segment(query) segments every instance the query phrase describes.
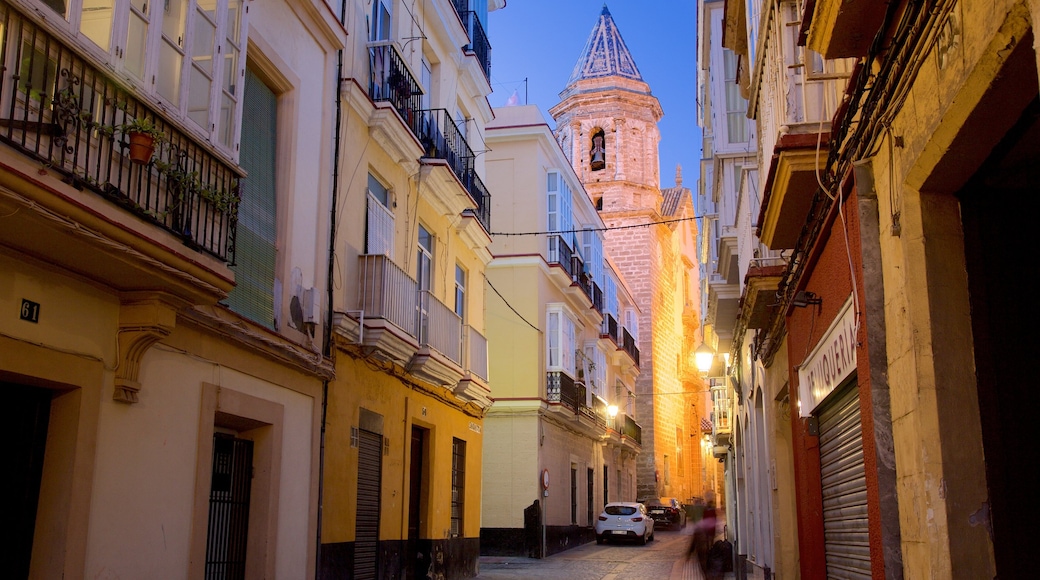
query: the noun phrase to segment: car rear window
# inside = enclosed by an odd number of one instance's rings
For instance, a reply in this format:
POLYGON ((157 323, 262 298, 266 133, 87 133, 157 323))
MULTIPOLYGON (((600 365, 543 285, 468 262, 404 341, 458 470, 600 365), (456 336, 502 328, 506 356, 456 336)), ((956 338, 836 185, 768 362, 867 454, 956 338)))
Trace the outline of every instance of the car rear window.
POLYGON ((631 506, 607 506, 604 511, 609 515, 631 515, 636 513, 636 508, 631 506))

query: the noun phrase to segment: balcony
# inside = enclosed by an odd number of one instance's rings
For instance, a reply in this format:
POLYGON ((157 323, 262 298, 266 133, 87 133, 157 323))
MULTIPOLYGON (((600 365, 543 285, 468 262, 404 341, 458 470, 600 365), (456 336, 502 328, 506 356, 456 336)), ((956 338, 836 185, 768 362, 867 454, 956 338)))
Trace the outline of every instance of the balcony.
POLYGON ((637 368, 639 365, 639 350, 634 339, 627 329, 622 329, 622 342, 621 347, 624 352, 627 353, 637 368))
MULTIPOLYGON (((461 319, 449 308, 428 291, 419 291, 417 282, 384 255, 361 255, 359 259, 359 317, 356 340, 366 352, 376 358, 400 364, 410 372, 425 380, 437 384, 455 386, 463 379, 463 329, 461 319)), ((486 345, 483 365, 486 369, 486 345)))
POLYGON ((760 113, 763 152, 771 152, 763 199, 757 220, 759 237, 770 249, 784 249, 793 247, 804 223, 813 195, 818 188, 817 169, 826 165, 831 122, 841 105, 854 62, 850 59, 824 60, 820 54, 798 44, 798 31, 802 16, 795 1, 786 0, 780 4, 769 8, 768 17, 779 21, 779 25, 769 27, 761 57, 761 81, 759 90, 764 100, 760 113))
POLYGON ((386 102, 391 104, 416 139, 420 138, 422 96, 424 92, 395 46, 388 41, 373 42, 369 47, 369 95, 373 102, 386 102))
MULTIPOLYGON (((115 222, 127 233, 155 246, 145 252, 184 272, 192 267, 182 262, 184 252, 170 246, 178 242, 194 255, 187 258, 190 262, 212 261, 220 266, 233 260, 242 171, 216 154, 206 145, 181 131, 58 38, 26 19, 11 6, 0 1, 0 42, 4 49, 6 67, 0 81, 0 141, 24 157, 16 164, 34 167, 31 180, 60 191, 61 184, 48 185, 52 175, 69 186, 49 200, 34 200, 32 208, 48 208, 64 217, 88 212, 95 217, 86 219, 115 222), (133 160, 130 138, 135 123, 148 123, 156 148, 133 160), (74 210, 60 205, 72 197, 74 210)), ((108 261, 101 258, 111 250, 103 249, 68 266, 91 277, 95 274, 127 291, 139 286, 159 287, 155 280, 162 275, 154 265, 133 265, 128 253, 108 261)), ((31 226, 28 214, 23 224, 30 230, 16 239, 0 238, 14 247, 29 243, 36 255, 61 265, 74 254, 63 240, 67 233, 44 234, 56 225, 31 226)), ((204 290, 185 288, 186 293, 199 294, 204 290)), ((16 235, 13 226, 7 234, 16 235)))
POLYGON ((621 433, 623 437, 634 441, 636 444, 641 445, 641 427, 632 417, 625 415, 621 433))
POLYGON ((575 256, 571 248, 566 241, 564 235, 558 234, 548 235, 548 252, 547 261, 550 266, 558 266, 562 268, 566 274, 569 280, 573 280, 575 276, 574 271, 574 260, 575 256))
MULTIPOLYGON (((575 413, 578 413, 579 396, 578 385, 572 377, 561 371, 547 371, 546 400, 550 403, 555 403, 560 404, 575 413)), ((581 389, 584 390, 584 384, 581 389)))
POLYGON ((470 43, 463 47, 463 51, 476 57, 485 76, 489 83, 491 78, 490 72, 491 60, 490 62, 491 48, 487 36, 480 22, 476 12, 470 11, 466 11, 460 15, 468 33, 470 43))
POLYGON ((423 148, 423 161, 428 164, 432 160, 443 161, 466 191, 475 207, 469 210, 484 228, 485 232, 490 232, 490 195, 474 169, 473 162, 475 155, 458 127, 446 109, 428 109, 417 112, 417 125, 413 128, 423 148))
POLYGON ((728 393, 724 387, 713 387, 711 389, 713 404, 712 437, 715 445, 725 446, 732 442, 732 422, 731 418, 732 410, 732 399, 729 398, 728 393))
POLYGON ((786 260, 779 258, 753 259, 745 277, 744 290, 740 300, 740 314, 738 325, 744 329, 762 329, 767 327, 770 321, 772 312, 778 305, 778 300, 776 296, 780 281, 786 268, 786 260))
POLYGON ((604 313, 602 325, 600 333, 600 338, 608 338, 613 342, 615 346, 619 346, 623 344, 622 340, 620 336, 621 327, 618 322, 611 313, 604 313))

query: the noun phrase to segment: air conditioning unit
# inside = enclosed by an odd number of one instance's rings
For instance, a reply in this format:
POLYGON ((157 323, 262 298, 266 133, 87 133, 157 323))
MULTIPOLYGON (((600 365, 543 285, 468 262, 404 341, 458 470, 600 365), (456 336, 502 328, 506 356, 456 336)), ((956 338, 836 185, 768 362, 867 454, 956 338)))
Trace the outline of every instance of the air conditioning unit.
POLYGON ((304 290, 303 295, 303 312, 304 322, 316 324, 320 322, 321 312, 320 293, 317 288, 309 288, 304 290))

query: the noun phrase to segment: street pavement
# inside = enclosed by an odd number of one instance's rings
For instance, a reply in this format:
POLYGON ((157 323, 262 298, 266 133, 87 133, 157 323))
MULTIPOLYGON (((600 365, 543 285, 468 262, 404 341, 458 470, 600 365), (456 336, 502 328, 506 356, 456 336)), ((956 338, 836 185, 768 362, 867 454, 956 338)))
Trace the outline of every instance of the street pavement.
MULTIPOLYGON (((475 580, 511 580, 515 579, 534 580, 704 580, 697 566, 685 558, 691 540, 693 525, 688 525, 682 530, 656 530, 655 540, 643 546, 634 543, 597 545, 591 542, 542 559, 519 557, 504 557, 482 556, 479 561, 479 573, 475 580)), ((726 579, 733 579, 733 574, 728 572, 726 579)))

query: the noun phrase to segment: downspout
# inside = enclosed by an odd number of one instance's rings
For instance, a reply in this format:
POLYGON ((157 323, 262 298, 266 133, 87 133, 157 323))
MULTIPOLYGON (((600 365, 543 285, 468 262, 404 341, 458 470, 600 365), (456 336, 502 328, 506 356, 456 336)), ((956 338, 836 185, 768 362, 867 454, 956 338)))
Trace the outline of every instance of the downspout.
MULTIPOLYGON (((330 226, 326 288, 327 310, 322 352, 323 358, 327 360, 332 358, 332 334, 333 330, 335 254, 337 226, 337 210, 341 139, 342 109, 340 90, 343 79, 344 57, 344 49, 339 49, 337 56, 337 82, 335 86, 335 112, 333 162, 330 217, 330 226)), ((322 532, 324 485, 325 450, 329 383, 327 378, 323 381, 322 390, 318 486, 318 503, 316 527, 316 547, 315 580, 321 579, 322 553, 322 532)), ((347 0, 342 0, 341 5, 340 23, 345 26, 347 0)))

